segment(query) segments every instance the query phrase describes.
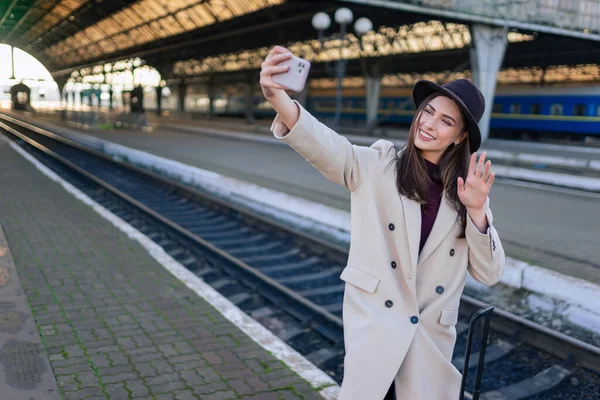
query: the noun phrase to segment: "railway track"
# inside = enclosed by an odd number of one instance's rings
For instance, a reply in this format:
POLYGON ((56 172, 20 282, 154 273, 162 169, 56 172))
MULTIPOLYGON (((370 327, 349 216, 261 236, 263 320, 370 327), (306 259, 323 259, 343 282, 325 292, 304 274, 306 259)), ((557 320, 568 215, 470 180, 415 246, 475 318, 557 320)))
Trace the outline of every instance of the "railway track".
MULTIPOLYGON (((164 248, 166 252, 339 382, 342 378, 344 349, 341 316, 344 283, 338 278, 347 258, 347 249, 337 246, 236 207, 223 200, 152 173, 116 160, 49 132, 0 114, 0 130, 47 166, 97 202, 135 227, 164 248)), ((492 319, 492 331, 489 337, 481 399, 600 399, 600 349, 497 309, 492 319)), ((485 304, 464 295, 461 301, 461 319, 457 326, 458 339, 452 361, 462 372, 469 315, 485 304)), ((473 389, 477 356, 472 354, 467 390, 473 389)), ((476 336, 474 350, 479 347, 476 336)))

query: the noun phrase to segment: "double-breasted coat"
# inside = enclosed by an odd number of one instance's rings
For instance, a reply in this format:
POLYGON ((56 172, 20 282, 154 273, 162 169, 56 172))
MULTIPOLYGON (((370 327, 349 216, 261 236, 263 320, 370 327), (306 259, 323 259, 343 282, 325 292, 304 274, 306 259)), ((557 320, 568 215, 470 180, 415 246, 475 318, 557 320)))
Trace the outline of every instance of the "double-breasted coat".
POLYGON ((494 226, 488 198, 485 205, 489 229, 482 234, 467 216, 466 238, 457 238, 460 231, 456 212, 443 198, 430 235, 419 255, 421 220, 420 204, 398 194, 394 164, 389 164, 397 152, 392 142, 380 139, 369 147, 357 146, 319 122, 297 103, 300 109, 299 119, 291 131, 276 117, 271 128, 274 135, 290 145, 328 179, 346 187, 351 193, 351 243, 347 265, 341 273, 341 279, 345 281, 343 313, 345 347, 344 374, 339 400, 382 400, 394 380, 398 400, 457 400, 462 375, 451 363, 456 336, 459 301, 465 285, 467 271, 479 282, 492 286, 501 279, 506 257, 494 226))

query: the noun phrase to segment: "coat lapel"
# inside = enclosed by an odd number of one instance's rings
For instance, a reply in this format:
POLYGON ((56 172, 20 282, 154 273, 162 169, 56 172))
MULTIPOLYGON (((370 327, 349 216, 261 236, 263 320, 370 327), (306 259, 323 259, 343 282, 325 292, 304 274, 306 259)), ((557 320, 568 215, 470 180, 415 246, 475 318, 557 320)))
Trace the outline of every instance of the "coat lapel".
POLYGON ((432 254, 455 224, 457 220, 457 212, 451 207, 446 198, 445 193, 442 198, 438 212, 431 231, 429 237, 428 237, 420 254, 418 264, 421 264, 426 258, 432 254))
POLYGON ((411 200, 404 196, 400 196, 403 204, 405 225, 411 262, 413 269, 417 267, 421 227, 421 205, 415 201, 411 200))

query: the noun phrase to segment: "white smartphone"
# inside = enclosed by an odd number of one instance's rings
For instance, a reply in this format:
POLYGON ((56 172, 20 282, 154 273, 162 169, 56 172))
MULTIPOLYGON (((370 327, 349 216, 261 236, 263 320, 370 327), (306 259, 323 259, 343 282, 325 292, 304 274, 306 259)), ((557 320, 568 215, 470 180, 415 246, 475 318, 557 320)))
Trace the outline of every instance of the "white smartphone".
POLYGON ((310 62, 298 57, 292 55, 289 59, 279 63, 277 66, 289 66, 288 71, 276 74, 272 76, 272 80, 276 83, 296 92, 302 91, 306 82, 310 68, 310 62))

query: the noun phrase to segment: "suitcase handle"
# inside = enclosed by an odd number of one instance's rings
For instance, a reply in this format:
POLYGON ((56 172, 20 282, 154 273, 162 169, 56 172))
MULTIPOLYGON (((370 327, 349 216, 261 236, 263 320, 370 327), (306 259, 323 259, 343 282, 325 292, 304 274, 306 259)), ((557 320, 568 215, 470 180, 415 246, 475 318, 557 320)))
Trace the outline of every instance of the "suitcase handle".
POLYGON ((463 366, 461 387, 459 400, 464 400, 464 396, 467 377, 469 366, 470 357, 473 335, 473 328, 478 320, 483 317, 485 318, 482 339, 478 365, 476 379, 475 388, 473 394, 473 400, 478 400, 480 395, 480 388, 486 350, 490 321, 495 306, 484 306, 478 310, 471 316, 468 333, 465 361, 463 366))

